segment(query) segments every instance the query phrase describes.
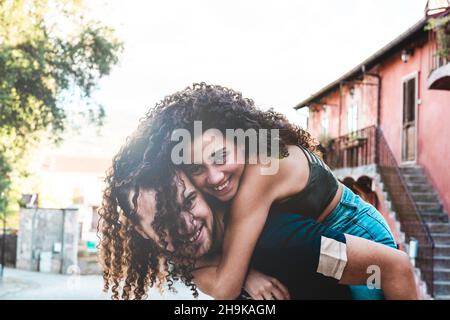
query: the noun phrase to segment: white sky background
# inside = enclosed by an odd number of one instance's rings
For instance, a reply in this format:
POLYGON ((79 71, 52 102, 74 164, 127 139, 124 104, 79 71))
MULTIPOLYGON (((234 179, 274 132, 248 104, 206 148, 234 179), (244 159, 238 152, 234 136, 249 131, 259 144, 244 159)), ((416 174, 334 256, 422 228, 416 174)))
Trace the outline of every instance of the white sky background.
POLYGON ((78 153, 99 154, 103 156, 112 156, 138 124, 138 119, 165 96, 200 81, 227 86, 242 92, 245 97, 251 98, 262 108, 274 107, 278 111, 286 113, 293 122, 301 123, 301 119, 292 108, 299 102, 352 68, 408 29, 423 16, 426 0, 327 0, 323 1, 243 0, 218 1, 214 0, 166 0, 154 1, 132 0, 122 1, 88 0, 93 16, 116 29, 118 35, 125 43, 125 50, 119 66, 115 68, 110 76, 102 81, 95 98, 105 106, 107 115, 107 124, 102 130, 102 137, 93 137, 94 130, 86 129, 83 135, 70 135, 63 149, 78 153))

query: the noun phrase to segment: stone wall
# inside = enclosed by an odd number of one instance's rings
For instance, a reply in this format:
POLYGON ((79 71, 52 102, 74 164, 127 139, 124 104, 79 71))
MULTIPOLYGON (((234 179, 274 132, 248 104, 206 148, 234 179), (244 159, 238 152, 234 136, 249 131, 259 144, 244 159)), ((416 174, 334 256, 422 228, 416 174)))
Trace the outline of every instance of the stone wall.
POLYGON ((36 271, 67 274, 69 266, 77 265, 78 225, 78 209, 64 209, 22 208, 20 212, 20 225, 18 234, 17 249, 17 258, 16 267, 22 269, 36 271))

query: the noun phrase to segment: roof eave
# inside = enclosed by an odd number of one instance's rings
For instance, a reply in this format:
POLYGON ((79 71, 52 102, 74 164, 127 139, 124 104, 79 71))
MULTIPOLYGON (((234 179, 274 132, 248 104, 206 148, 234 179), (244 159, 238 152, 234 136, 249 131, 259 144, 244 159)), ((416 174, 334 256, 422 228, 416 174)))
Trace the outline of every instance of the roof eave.
POLYGON ((426 18, 423 18, 415 24, 402 34, 365 60, 336 80, 324 87, 314 94, 308 98, 297 104, 297 105, 293 108, 297 110, 306 107, 310 104, 316 102, 321 98, 338 87, 340 83, 354 77, 359 73, 369 69, 374 65, 380 60, 381 60, 386 56, 390 54, 400 45, 409 38, 414 36, 418 32, 423 31, 426 23, 426 18))

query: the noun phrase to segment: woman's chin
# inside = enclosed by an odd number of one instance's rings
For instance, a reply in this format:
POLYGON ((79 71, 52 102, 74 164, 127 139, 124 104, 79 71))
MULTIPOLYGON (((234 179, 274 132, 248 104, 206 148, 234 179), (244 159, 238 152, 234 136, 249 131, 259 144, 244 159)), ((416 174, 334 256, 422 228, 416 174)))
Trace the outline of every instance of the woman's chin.
POLYGON ((230 194, 223 195, 219 197, 216 197, 222 202, 227 202, 231 201, 234 197, 234 194, 230 193, 230 194))
POLYGON ((198 248, 196 253, 195 254, 196 257, 199 258, 203 256, 209 252, 211 248, 211 243, 209 241, 205 241, 202 245, 202 246, 198 248))

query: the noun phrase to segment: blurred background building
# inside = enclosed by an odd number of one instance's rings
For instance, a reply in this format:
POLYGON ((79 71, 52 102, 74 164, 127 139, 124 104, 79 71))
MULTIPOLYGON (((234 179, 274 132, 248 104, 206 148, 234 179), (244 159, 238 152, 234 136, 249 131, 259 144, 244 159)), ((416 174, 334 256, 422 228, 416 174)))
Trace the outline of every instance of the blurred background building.
MULTIPOLYGON (((309 130, 322 144, 326 159, 341 180, 382 212, 389 222, 402 249, 409 251, 416 266, 418 283, 426 294, 445 299, 450 298, 450 226, 447 219, 450 208, 450 174, 447 168, 450 160, 449 129, 449 43, 448 1, 402 0, 362 1, 358 0, 310 2, 234 1, 227 3, 205 1, 151 2, 105 2, 92 0, 87 15, 97 16, 115 28, 125 44, 124 58, 108 78, 103 78, 93 97, 105 106, 106 118, 103 128, 88 125, 77 117, 77 112, 86 108, 83 101, 64 102, 70 125, 63 135, 64 143, 56 145, 43 141, 31 153, 27 166, 28 176, 20 185, 22 208, 8 217, 7 232, 3 233, 4 259, 13 277, 3 283, 0 291, 21 290, 36 279, 36 291, 26 297, 58 297, 68 291, 66 286, 55 285, 53 292, 46 287, 65 280, 72 274, 95 274, 95 292, 101 290, 101 271, 97 261, 97 225, 105 174, 115 153, 137 126, 140 117, 160 99, 195 82, 203 81, 228 86, 240 91, 263 108, 272 107, 288 116, 289 120, 309 130), (441 19, 447 22, 437 26, 429 19, 441 19), (40 296, 39 288, 49 293, 40 296)), ((87 290, 76 297, 98 297, 87 290)))
POLYGON ((450 172, 447 167, 450 162, 450 128, 448 124, 450 101, 450 1, 428 1, 423 18, 381 49, 337 79, 298 104, 296 108, 309 110, 308 131, 321 141, 326 160, 340 179, 357 193, 376 206, 384 215, 395 232, 399 243, 406 249, 418 246, 418 251, 411 253, 416 259, 419 275, 425 282, 429 293, 439 299, 450 299, 450 172))

